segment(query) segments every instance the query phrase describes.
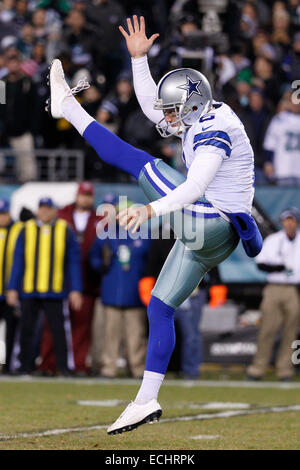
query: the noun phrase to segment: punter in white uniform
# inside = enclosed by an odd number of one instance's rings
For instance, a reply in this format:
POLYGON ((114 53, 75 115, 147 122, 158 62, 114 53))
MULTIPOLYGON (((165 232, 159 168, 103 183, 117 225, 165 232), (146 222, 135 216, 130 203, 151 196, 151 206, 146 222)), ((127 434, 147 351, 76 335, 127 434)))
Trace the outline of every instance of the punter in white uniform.
POLYGON ((238 118, 226 104, 213 102, 210 85, 205 76, 194 69, 180 69, 167 73, 156 86, 149 71, 146 55, 157 35, 146 38, 144 19, 134 16, 132 21, 127 19, 129 34, 120 26, 133 61, 134 86, 139 101, 146 115, 157 124, 157 129, 162 136, 176 135, 183 139, 183 155, 188 171, 187 178, 160 160, 131 146, 114 135, 89 116, 72 95, 89 85, 82 81, 71 91, 65 80, 60 61, 55 59, 50 68, 50 100, 47 108, 53 118, 66 118, 94 148, 103 160, 127 172, 136 178, 151 203, 141 208, 130 208, 120 212, 119 223, 134 232, 148 219, 159 215, 170 214, 170 223, 178 238, 173 247, 156 282, 148 308, 149 336, 145 371, 141 387, 135 399, 108 430, 108 434, 115 434, 134 429, 140 425, 158 419, 162 412, 157 397, 175 344, 174 311, 191 293, 201 280, 205 273, 228 257, 236 247, 240 238, 248 255, 256 256, 261 249, 262 240, 255 222, 250 215, 254 189, 253 152, 243 126, 238 118))

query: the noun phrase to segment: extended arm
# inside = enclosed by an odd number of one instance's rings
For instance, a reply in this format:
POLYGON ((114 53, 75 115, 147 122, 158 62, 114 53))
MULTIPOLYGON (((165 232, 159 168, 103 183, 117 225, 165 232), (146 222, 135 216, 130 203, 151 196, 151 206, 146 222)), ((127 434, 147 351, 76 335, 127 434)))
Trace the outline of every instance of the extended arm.
POLYGON ((198 155, 192 163, 187 175, 186 181, 173 190, 168 194, 162 198, 150 203, 150 205, 157 216, 166 214, 183 208, 187 205, 193 203, 203 196, 207 187, 214 177, 221 165, 222 161, 222 156, 215 152, 213 153, 207 153, 198 155))
POLYGON ((162 111, 156 110, 153 109, 154 101, 156 97, 156 85, 151 75, 148 64, 147 57, 147 53, 151 47, 154 41, 160 34, 154 34, 148 40, 145 31, 145 24, 144 17, 140 16, 140 25, 136 15, 133 15, 133 24, 130 18, 127 18, 128 34, 121 25, 119 28, 126 41, 127 48, 132 58, 132 65, 134 89, 141 108, 144 113, 152 122, 157 123, 164 117, 162 111))

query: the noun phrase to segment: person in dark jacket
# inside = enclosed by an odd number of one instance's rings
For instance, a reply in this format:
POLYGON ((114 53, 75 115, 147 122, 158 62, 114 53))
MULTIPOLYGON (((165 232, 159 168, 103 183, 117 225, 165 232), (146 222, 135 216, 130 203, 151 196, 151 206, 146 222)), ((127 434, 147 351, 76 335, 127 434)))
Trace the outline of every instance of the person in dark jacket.
POLYGON ((21 69, 20 57, 18 51, 12 47, 5 53, 5 63, 8 73, 4 80, 6 83, 6 106, 0 106, 0 146, 10 145, 13 149, 15 154, 15 160, 16 176, 19 181, 24 182, 36 179, 37 170, 34 152, 34 141, 33 136, 36 132, 38 124, 36 120, 36 116, 38 111, 38 100, 36 88, 31 78, 24 75, 21 69))
POLYGON ((80 269, 80 250, 73 231, 64 220, 57 218, 57 211, 51 198, 40 198, 36 221, 32 219, 25 223, 19 235, 15 249, 11 274, 7 289, 7 303, 11 306, 16 306, 20 297, 21 309, 20 348, 20 358, 21 366, 19 372, 27 374, 32 372, 34 367, 33 360, 33 343, 32 339, 34 334, 39 312, 42 310, 46 315, 52 331, 55 352, 58 368, 63 375, 69 375, 68 358, 68 351, 65 327, 64 306, 64 299, 68 297, 71 305, 74 309, 80 309, 82 302, 82 285, 80 269))
POLYGON ((146 260, 151 246, 151 241, 147 239, 130 239, 124 229, 118 226, 115 238, 102 239, 96 238, 89 255, 90 263, 93 269, 99 272, 105 270, 101 284, 101 299, 104 306, 104 343, 102 357, 102 364, 101 375, 108 377, 115 377, 117 373, 117 361, 123 335, 125 340, 126 354, 130 371, 133 377, 141 377, 143 372, 146 352, 146 338, 145 333, 146 319, 145 310, 139 297, 138 284, 144 273, 146 260))
POLYGON ((263 147, 264 138, 272 116, 270 111, 266 104, 263 92, 257 88, 253 88, 250 93, 249 100, 249 105, 242 110, 239 114, 240 119, 244 125, 255 155, 255 159, 256 183, 268 183, 263 170, 265 160, 265 153, 263 147))
POLYGON ((124 52, 122 49, 122 43, 121 38, 116 26, 122 22, 125 16, 124 10, 121 4, 113 0, 92 0, 85 3, 85 14, 89 27, 94 27, 94 31, 97 36, 93 53, 94 66, 99 70, 104 70, 108 83, 114 84, 118 75, 123 68, 124 64, 124 52))

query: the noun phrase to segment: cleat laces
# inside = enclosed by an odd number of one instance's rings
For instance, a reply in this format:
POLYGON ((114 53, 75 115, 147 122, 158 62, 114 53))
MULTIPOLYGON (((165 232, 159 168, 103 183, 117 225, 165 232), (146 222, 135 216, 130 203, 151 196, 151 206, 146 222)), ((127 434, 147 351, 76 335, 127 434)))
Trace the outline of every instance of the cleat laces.
POLYGON ((88 82, 86 77, 83 77, 85 78, 79 80, 76 86, 68 91, 67 96, 73 96, 84 90, 88 89, 90 86, 89 82, 88 82))

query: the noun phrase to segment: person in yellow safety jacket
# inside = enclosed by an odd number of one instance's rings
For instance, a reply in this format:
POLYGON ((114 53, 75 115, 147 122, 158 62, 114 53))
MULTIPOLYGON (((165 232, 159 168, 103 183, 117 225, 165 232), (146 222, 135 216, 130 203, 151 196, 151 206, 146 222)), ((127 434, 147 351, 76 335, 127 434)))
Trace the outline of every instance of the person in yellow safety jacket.
POLYGON ((10 305, 16 305, 20 297, 21 308, 20 353, 21 366, 19 372, 26 374, 31 373, 34 368, 32 347, 33 343, 32 338, 34 333, 39 311, 43 311, 47 317, 54 340, 54 347, 58 369, 62 375, 69 375, 71 366, 69 359, 71 353, 68 349, 65 326, 66 303, 63 301, 68 297, 72 308, 80 309, 82 301, 82 287, 80 249, 74 232, 65 220, 57 218, 57 210, 51 198, 40 198, 36 219, 27 221, 21 231, 17 241, 10 280, 8 285, 7 300, 10 305))

